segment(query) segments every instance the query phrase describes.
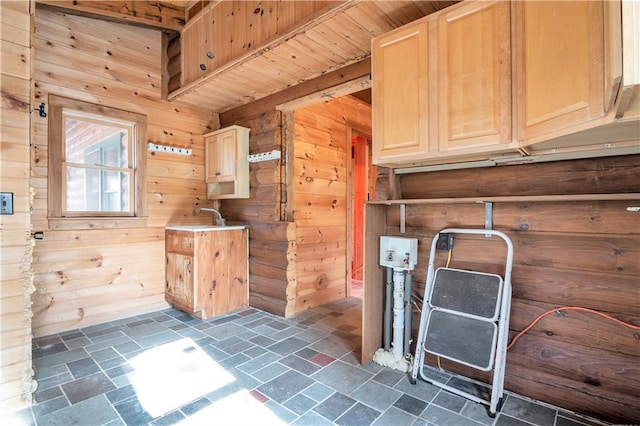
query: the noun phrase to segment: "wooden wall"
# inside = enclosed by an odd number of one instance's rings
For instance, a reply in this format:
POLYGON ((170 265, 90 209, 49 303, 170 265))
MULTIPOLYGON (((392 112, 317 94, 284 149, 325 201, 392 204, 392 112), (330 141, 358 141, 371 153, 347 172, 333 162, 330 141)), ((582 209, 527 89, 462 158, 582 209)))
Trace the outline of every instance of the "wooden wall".
MULTIPOLYGON (((322 9, 330 3, 323 1, 308 0, 304 1, 225 1, 217 2, 211 7, 204 5, 204 13, 195 17, 186 23, 182 39, 183 86, 193 82, 214 70, 223 66, 242 56, 263 46, 266 42, 283 33, 297 22, 322 9), (206 57, 207 50, 215 53, 215 59, 211 60, 206 57), (200 63, 207 65, 206 71, 201 70, 200 63)), ((300 44, 299 49, 291 51, 292 57, 309 55, 308 48, 300 44)))
POLYGON ((194 207, 207 205, 204 178, 204 144, 201 135, 219 127, 217 115, 210 112, 162 101, 161 63, 162 59, 161 33, 157 31, 75 16, 38 8, 35 20, 35 102, 47 104, 49 93, 147 115, 149 142, 193 149, 193 156, 182 156, 163 153, 147 153, 147 192, 148 218, 146 226, 134 229, 49 231, 47 216, 47 119, 35 116, 33 122, 34 135, 31 157, 32 175, 31 184, 35 189, 34 209, 32 214, 33 230, 44 231, 45 240, 37 242, 34 250, 35 292, 33 296, 33 334, 40 336, 167 307, 164 298, 164 226, 168 224, 213 223, 212 215, 194 215, 194 207))
MULTIPOLYGON (((402 198, 452 198, 465 197, 559 195, 567 197, 557 202, 498 202, 493 205, 493 228, 506 232, 514 243, 513 294, 510 329, 511 338, 547 309, 565 305, 579 306, 597 310, 629 323, 640 326, 640 213, 626 211, 627 206, 637 206, 639 201, 575 201, 570 198, 575 194, 607 194, 640 192, 640 155, 537 164, 415 174, 400 176, 402 198)), ((640 332, 587 312, 567 311, 545 317, 507 353, 506 388, 519 394, 616 423, 634 423, 640 419, 640 332)), ((439 230, 448 227, 482 228, 484 224, 483 204, 443 204, 406 206, 407 235, 419 238, 419 261, 414 280, 418 294, 423 295, 430 240, 439 230)), ((454 242, 451 266, 470 269, 482 267, 491 272, 500 272, 504 254, 503 245, 483 238, 460 238, 454 242)), ((399 215, 397 206, 387 209, 387 233, 398 235, 399 215)), ((443 361, 443 366, 459 372, 470 372, 443 361)), ((444 264, 444 254, 438 254, 436 263, 444 264)), ((476 378, 487 380, 487 376, 475 374, 476 378)))
POLYGON ((295 287, 295 228, 291 222, 283 221, 283 214, 286 197, 284 182, 287 149, 283 144, 282 114, 272 108, 229 122, 221 122, 223 127, 234 124, 251 128, 249 150, 251 154, 275 150, 282 151, 282 158, 258 163, 250 163, 250 199, 222 200, 221 211, 228 222, 238 222, 250 225, 249 238, 249 265, 250 305, 283 316, 291 316, 289 301, 295 287))
POLYGON ((243 108, 246 114, 229 114, 232 119, 221 122, 222 127, 235 124, 251 128, 250 141, 250 154, 278 149, 282 152, 282 159, 250 164, 251 198, 246 200, 223 200, 221 210, 230 222, 241 222, 250 225, 250 305, 288 318, 302 310, 344 297, 347 273, 346 214, 347 175, 350 156, 346 155, 348 123, 366 129, 372 127, 370 106, 354 98, 346 97, 331 102, 323 102, 295 113, 292 132, 287 132, 285 114, 275 110, 273 105, 266 105, 263 109, 243 108), (296 190, 287 192, 287 183, 296 190), (320 263, 319 256, 327 256, 320 263), (315 156, 313 162, 309 156, 315 156))
POLYGON ((299 312, 346 297, 349 282, 351 243, 349 236, 351 192, 351 144, 348 127, 352 126, 371 131, 371 106, 348 95, 334 100, 318 103, 296 111, 294 124, 293 173, 291 181, 293 200, 289 200, 293 209, 292 218, 296 225, 297 245, 297 280, 294 312, 299 312))
POLYGON ((31 361, 31 315, 30 300, 32 277, 30 266, 32 248, 30 230, 29 152, 33 57, 33 51, 29 29, 33 12, 34 3, 30 1, 2 1, 0 5, 0 78, 2 82, 0 109, 0 192, 13 192, 14 214, 0 216, 0 371, 0 413, 9 413, 31 405, 32 372, 31 361))

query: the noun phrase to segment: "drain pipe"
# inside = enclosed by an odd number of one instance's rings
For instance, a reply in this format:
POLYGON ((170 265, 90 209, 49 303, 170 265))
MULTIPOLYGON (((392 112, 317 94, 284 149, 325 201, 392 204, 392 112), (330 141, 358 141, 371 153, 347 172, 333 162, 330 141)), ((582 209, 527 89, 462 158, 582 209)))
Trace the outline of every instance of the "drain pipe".
POLYGON ((389 267, 386 268, 385 296, 384 326, 383 343, 383 347, 385 351, 389 351, 391 346, 391 321, 392 315, 391 311, 392 301, 392 281, 393 269, 389 267))
POLYGON ((404 354, 405 356, 410 353, 411 330, 412 316, 411 293, 412 295, 412 273, 410 269, 406 275, 405 281, 404 294, 404 354))
POLYGON ((409 371, 410 360, 404 355, 410 351, 409 343, 411 327, 409 322, 408 335, 405 330, 406 318, 405 312, 409 312, 408 320, 411 320, 410 300, 411 296, 411 273, 408 278, 408 291, 405 291, 405 272, 413 270, 417 262, 417 239, 381 236, 380 241, 379 264, 386 268, 385 293, 383 327, 383 347, 377 350, 373 356, 373 361, 379 364, 403 371, 409 371))
POLYGON ((403 269, 394 268, 393 273, 393 355, 394 361, 399 361, 403 358, 404 351, 403 347, 404 339, 404 279, 405 274, 403 269))

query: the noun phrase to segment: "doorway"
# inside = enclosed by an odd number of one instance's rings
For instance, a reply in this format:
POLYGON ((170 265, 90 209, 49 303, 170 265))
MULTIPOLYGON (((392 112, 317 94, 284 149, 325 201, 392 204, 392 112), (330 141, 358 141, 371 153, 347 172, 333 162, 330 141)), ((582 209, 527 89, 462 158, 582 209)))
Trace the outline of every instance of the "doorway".
MULTIPOLYGON (((362 237, 354 238, 353 163, 356 149, 363 164, 361 176, 367 181, 371 179, 372 174, 366 170, 371 150, 368 145, 372 138, 372 119, 370 95, 365 100, 360 96, 354 96, 357 88, 362 92, 369 92, 367 80, 353 85, 339 87, 329 95, 324 93, 299 99, 277 106, 283 113, 284 134, 287 148, 285 169, 286 183, 286 205, 285 218, 292 223, 296 233, 295 252, 295 288, 290 289, 287 303, 292 312, 300 312, 313 307, 351 297, 353 243, 355 239, 359 242, 357 254, 363 252, 362 237), (355 135, 367 141, 353 149, 354 158, 352 160, 352 139, 355 135)), ((361 231, 363 227, 363 207, 369 191, 363 189, 358 205, 360 218, 356 223, 361 231)), ((370 184, 364 183, 364 188, 368 188, 370 184)))
POLYGON ((362 298, 363 293, 364 239, 364 209, 365 201, 375 200, 375 183, 377 176, 377 171, 371 160, 371 135, 352 128, 351 137, 351 166, 352 186, 351 209, 352 213, 350 226, 352 235, 351 254, 351 282, 350 297, 362 298))

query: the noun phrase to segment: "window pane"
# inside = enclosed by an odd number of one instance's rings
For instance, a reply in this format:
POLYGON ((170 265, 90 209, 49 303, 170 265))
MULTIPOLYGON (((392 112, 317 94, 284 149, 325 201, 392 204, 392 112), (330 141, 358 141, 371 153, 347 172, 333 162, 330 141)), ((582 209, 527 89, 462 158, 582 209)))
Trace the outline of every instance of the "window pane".
POLYGON ((121 172, 103 171, 102 174, 103 183, 102 206, 102 211, 129 211, 128 200, 129 175, 121 172))
POLYGON ((67 212, 129 212, 129 192, 130 174, 125 172, 113 171, 71 166, 67 166, 67 204, 66 208, 67 212))
POLYGON ((74 117, 67 114, 65 118, 65 158, 68 163, 99 165, 114 167, 130 167, 128 159, 129 155, 129 136, 133 127, 114 123, 101 123, 97 120, 91 120, 80 117, 74 117))
POLYGON ((86 182, 85 186, 86 190, 85 196, 86 200, 86 207, 83 211, 100 211, 100 197, 101 199, 100 190, 100 171, 96 170, 89 169, 85 169, 86 182))
POLYGON ((66 187, 67 191, 66 204, 67 211, 90 211, 88 205, 92 203, 92 207, 95 207, 95 203, 90 201, 89 193, 85 198, 85 188, 94 186, 93 184, 89 185, 87 183, 87 179, 94 183, 95 176, 85 176, 86 169, 70 168, 67 168, 66 187))
POLYGON ((115 167, 119 167, 121 163, 120 154, 121 148, 120 144, 112 144, 106 146, 102 148, 102 160, 101 164, 107 166, 115 167))
POLYGON ((49 94, 50 120, 51 127, 48 133, 49 146, 48 167, 48 196, 47 202, 49 222, 53 229, 64 227, 79 229, 96 226, 107 226, 123 227, 146 222, 148 208, 147 204, 146 177, 147 116, 137 113, 49 94), (83 220, 67 220, 82 217, 87 218, 96 217, 96 224, 83 220), (113 218, 114 222, 107 222, 104 218, 113 218))

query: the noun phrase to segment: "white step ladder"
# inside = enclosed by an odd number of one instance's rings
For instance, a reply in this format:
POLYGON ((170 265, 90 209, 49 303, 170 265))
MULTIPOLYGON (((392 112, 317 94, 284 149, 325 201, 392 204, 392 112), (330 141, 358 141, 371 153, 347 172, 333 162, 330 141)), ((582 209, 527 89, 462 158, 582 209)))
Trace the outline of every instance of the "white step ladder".
POLYGON ((442 230, 432 239, 425 290, 415 355, 411 373, 411 380, 414 385, 418 377, 432 384, 473 401, 489 405, 489 416, 494 417, 501 408, 503 399, 505 367, 511 299, 511 272, 513 260, 513 246, 509 237, 500 231, 481 229, 465 229, 452 228, 442 230), (495 274, 442 267, 434 271, 434 261, 439 234, 468 234, 500 237, 507 245, 504 278, 495 274), (424 373, 424 360, 426 352, 483 371, 493 370, 491 397, 487 400, 427 377, 424 373))

